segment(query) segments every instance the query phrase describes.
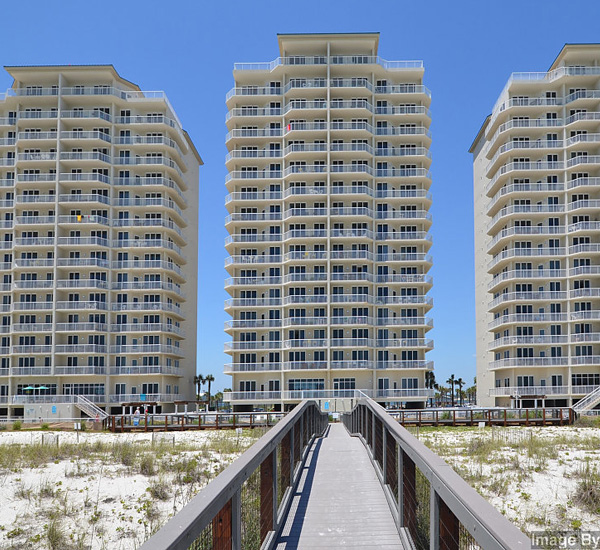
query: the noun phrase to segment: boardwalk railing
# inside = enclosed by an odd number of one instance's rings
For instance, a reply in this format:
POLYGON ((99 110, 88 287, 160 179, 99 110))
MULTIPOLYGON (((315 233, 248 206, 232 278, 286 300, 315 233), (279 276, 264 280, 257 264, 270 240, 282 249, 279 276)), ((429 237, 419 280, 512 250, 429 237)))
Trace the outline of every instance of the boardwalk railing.
POLYGON ((313 401, 303 401, 239 458, 222 472, 151 538, 141 546, 139 550, 255 550, 272 547, 282 527, 312 441, 324 432, 328 423, 328 416, 320 412, 318 407, 313 401))
POLYGON ((472 488, 442 459, 416 439, 379 405, 369 398, 360 399, 353 411, 342 416, 342 421, 351 434, 360 437, 367 449, 384 490, 401 536, 410 537, 417 550, 458 550, 467 549, 506 550, 531 549, 531 541, 472 488))
POLYGON ((215 429, 225 429, 265 427, 271 427, 284 417, 285 413, 262 412, 236 413, 210 412, 203 412, 199 413, 177 413, 155 414, 142 414, 138 416, 133 414, 108 416, 107 427, 113 432, 146 431, 173 431, 215 429))
POLYGON ((403 426, 410 425, 477 425, 482 422, 489 426, 527 425, 563 425, 572 424, 575 418, 573 409, 568 407, 560 407, 556 408, 519 409, 491 408, 449 409, 431 409, 388 411, 403 426))

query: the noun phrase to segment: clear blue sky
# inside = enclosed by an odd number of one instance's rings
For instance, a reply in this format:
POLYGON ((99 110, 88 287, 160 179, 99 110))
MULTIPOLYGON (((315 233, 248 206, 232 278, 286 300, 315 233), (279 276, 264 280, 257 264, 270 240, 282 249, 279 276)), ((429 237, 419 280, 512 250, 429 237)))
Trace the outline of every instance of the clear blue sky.
MULTIPOLYGON (((222 365, 229 359, 222 351, 225 339, 223 303, 227 296, 223 289, 224 269, 225 166, 225 94, 231 87, 233 62, 269 61, 278 56, 277 32, 381 32, 379 54, 388 60, 425 60, 425 84, 432 90, 433 216, 433 308, 435 350, 427 356, 435 361, 436 378, 443 382, 452 372, 471 383, 475 372, 472 180, 472 160, 467 151, 485 116, 490 112, 511 71, 545 71, 566 42, 600 42, 600 2, 593 0, 428 1, 380 0, 376 2, 325 0, 288 2, 284 0, 207 1, 101 0, 31 0, 19 2, 6 0, 2 7, 3 30, 0 34, 0 61, 3 65, 50 64, 114 64, 119 73, 145 90, 164 90, 204 159, 200 182, 198 371, 216 375, 216 390, 231 386, 230 377, 222 375, 222 365)), ((0 75, 0 88, 9 88, 12 80, 6 74, 0 75)))

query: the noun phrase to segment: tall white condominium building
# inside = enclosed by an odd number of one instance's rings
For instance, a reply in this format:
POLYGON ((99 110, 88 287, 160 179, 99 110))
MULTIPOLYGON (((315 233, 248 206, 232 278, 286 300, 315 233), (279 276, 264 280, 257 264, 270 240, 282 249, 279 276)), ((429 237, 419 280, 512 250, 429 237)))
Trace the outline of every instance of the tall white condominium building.
POLYGON ((15 83, 0 100, 0 243, 2 259, 0 350, 0 419, 79 416, 78 405, 90 411, 88 400, 107 411, 121 411, 124 403, 144 402, 156 410, 172 408, 174 401, 192 397, 195 365, 198 171, 201 160, 163 92, 144 92, 117 74, 113 66, 77 66, 7 67, 15 83))
POLYGON ((225 346, 233 361, 224 368, 233 378, 230 400, 238 410, 260 405, 283 409, 304 398, 350 397, 358 388, 381 402, 405 402, 410 406, 422 406, 431 392, 425 388, 425 374, 433 368, 425 353, 434 347, 427 335, 433 324, 427 314, 431 308, 430 247, 430 93, 422 84, 423 62, 385 61, 377 56, 379 33, 361 34, 279 34, 280 57, 269 63, 236 64, 234 70, 235 87, 227 94, 227 165, 228 251, 226 288, 231 297, 224 306, 232 318, 225 326, 232 339, 225 346))
POLYGON ((513 73, 472 145, 474 160, 476 312, 478 400, 481 405, 519 406, 571 406, 600 385, 600 44, 567 44, 546 73, 513 73))

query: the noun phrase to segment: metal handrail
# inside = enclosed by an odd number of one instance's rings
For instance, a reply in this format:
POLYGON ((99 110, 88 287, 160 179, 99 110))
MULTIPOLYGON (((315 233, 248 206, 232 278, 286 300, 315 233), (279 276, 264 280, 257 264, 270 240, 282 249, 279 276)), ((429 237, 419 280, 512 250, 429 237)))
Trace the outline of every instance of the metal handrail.
POLYGON ((429 533, 432 549, 454 547, 456 541, 452 538, 451 546, 444 546, 462 526, 479 546, 488 550, 506 550, 531 549, 530 539, 482 497, 457 474, 447 463, 407 431, 379 405, 370 398, 360 398, 351 412, 342 415, 342 420, 351 435, 359 437, 367 449, 384 490, 399 531, 406 533, 406 507, 413 511, 405 493, 410 492, 410 476, 414 486, 415 466, 429 483, 430 496, 429 501, 429 533), (389 486, 397 483, 397 498, 389 486), (397 445, 390 444, 391 437, 397 445))
POLYGON ((141 546, 139 550, 188 550, 203 533, 204 529, 216 523, 230 524, 227 529, 213 529, 211 535, 213 548, 229 548, 241 550, 242 492, 242 486, 256 471, 260 470, 260 484, 261 548, 272 547, 283 524, 292 499, 293 491, 300 478, 304 462, 313 439, 323 433, 328 423, 328 416, 320 412, 316 403, 312 401, 304 401, 291 412, 240 457, 220 474, 185 506, 181 511, 153 536, 141 546), (284 477, 277 472, 280 465, 284 475, 287 471, 289 483, 280 504, 274 496, 279 494, 279 479, 284 477), (284 464, 283 456, 291 460, 284 464), (264 534, 262 525, 267 525, 264 534))

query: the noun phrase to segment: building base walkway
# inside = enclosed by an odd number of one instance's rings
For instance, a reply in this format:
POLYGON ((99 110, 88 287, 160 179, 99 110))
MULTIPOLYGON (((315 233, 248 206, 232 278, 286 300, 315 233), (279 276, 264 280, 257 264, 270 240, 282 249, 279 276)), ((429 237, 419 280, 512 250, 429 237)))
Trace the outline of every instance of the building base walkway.
POLYGON ((330 424, 323 438, 317 438, 311 448, 296 492, 293 497, 288 517, 275 547, 279 550, 326 548, 330 549, 346 547, 353 548, 387 550, 404 548, 383 490, 364 446, 358 438, 350 436, 343 424, 330 424))

